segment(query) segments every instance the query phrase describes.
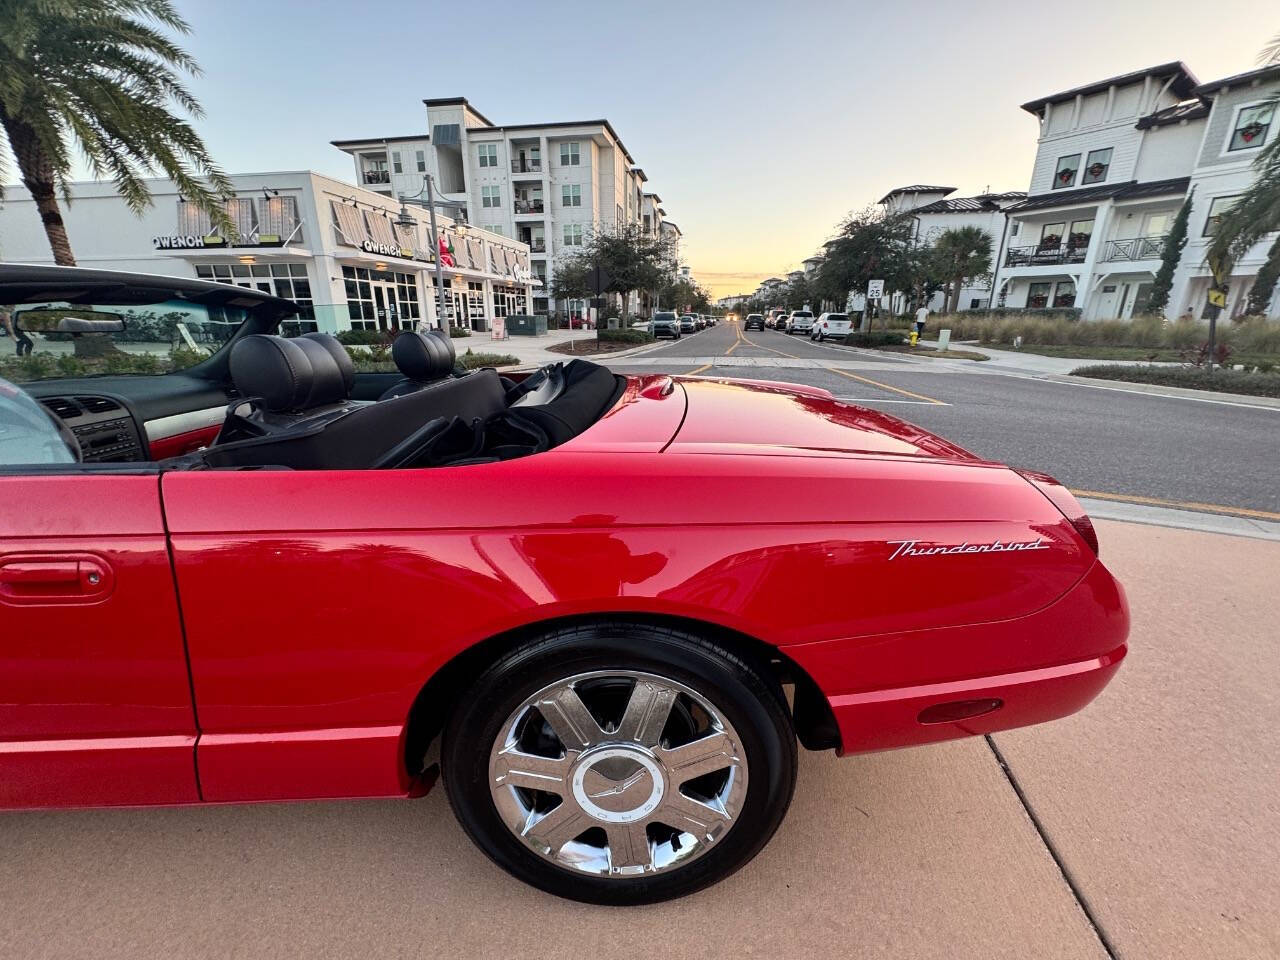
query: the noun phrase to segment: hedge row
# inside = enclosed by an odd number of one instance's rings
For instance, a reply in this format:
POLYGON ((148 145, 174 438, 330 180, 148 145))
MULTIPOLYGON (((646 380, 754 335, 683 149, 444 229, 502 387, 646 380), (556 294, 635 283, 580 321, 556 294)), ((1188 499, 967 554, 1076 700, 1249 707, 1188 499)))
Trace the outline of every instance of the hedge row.
POLYGON ((1280 373, 1247 372, 1228 369, 1216 369, 1211 372, 1205 368, 1179 366, 1099 364, 1079 367, 1071 372, 1075 376, 1178 387, 1257 396, 1280 397, 1280 373))

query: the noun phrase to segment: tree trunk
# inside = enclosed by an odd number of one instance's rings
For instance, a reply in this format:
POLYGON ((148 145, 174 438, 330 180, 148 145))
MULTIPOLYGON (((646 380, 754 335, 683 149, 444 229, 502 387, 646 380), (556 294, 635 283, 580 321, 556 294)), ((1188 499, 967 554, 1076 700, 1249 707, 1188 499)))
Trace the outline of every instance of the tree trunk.
POLYGON ((948 314, 957 312, 962 288, 963 278, 959 276, 953 280, 948 314))
POLYGON ((56 198, 55 178, 52 166, 40 145, 33 129, 22 120, 9 116, 0 109, 0 126, 4 127, 21 174, 23 183, 31 194, 41 218, 55 261, 59 265, 72 266, 76 264, 56 198))

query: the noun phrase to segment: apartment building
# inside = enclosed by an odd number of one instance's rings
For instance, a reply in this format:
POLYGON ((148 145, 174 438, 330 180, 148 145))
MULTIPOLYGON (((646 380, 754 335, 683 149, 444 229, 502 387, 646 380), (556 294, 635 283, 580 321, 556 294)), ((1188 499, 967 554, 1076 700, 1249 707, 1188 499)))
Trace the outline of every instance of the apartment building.
MULTIPOLYGON (((258 290, 296 301, 302 329, 336 333, 352 329, 392 331, 438 326, 435 259, 426 211, 414 207, 405 211, 391 198, 307 170, 232 175, 235 196, 224 202, 236 231, 221 231, 166 178, 146 181, 154 203, 138 217, 109 182, 93 181, 70 184, 72 202, 62 208, 79 266, 208 279, 258 290)), ((513 239, 439 217, 440 246, 452 253, 442 258, 445 314, 450 323, 484 332, 495 317, 528 313, 534 291, 529 269, 529 248, 513 239)), ((25 187, 8 185, 0 217, 4 260, 50 264, 53 258, 37 209, 25 187)))
MULTIPOLYGON (((1102 80, 1028 102, 1021 107, 1039 121, 1040 137, 1028 195, 1004 208, 1008 218, 996 278, 996 301, 1001 305, 1026 308, 1077 307, 1086 319, 1128 318, 1145 310, 1173 218, 1194 187, 1188 241, 1176 273, 1166 315, 1206 317, 1216 309, 1207 300, 1211 279, 1203 257, 1218 221, 1252 181, 1251 161, 1280 131, 1275 107, 1267 102, 1280 91, 1280 67, 1267 67, 1202 85, 1180 60, 1102 80)), ((1268 237, 1241 259, 1230 282, 1226 316, 1238 316, 1273 237, 1268 237)), ((1273 297, 1271 314, 1280 313, 1280 306, 1273 297)))
MULTIPOLYGON (((990 306, 995 265, 999 262, 1004 239, 1009 208, 1027 197, 1027 193, 1018 191, 998 193, 987 192, 967 197, 954 197, 955 187, 928 185, 913 185, 894 189, 879 201, 889 214, 910 214, 913 219, 913 239, 916 244, 933 245, 946 230, 972 226, 984 230, 991 238, 992 274, 971 278, 961 290, 958 305, 960 310, 983 309, 990 306)), ((889 308, 897 314, 906 309, 906 294, 897 291, 890 299, 889 308)), ((945 293, 940 290, 933 295, 929 303, 930 310, 943 309, 945 293)))
MULTIPOLYGON (((495 124, 462 97, 425 100, 427 134, 331 141, 353 158, 358 182, 389 197, 419 196, 427 174, 433 177, 442 196, 465 205, 467 219, 482 230, 512 238, 529 247, 534 277, 543 285, 534 296, 533 312, 585 313, 584 301, 555 301, 549 296, 557 258, 574 252, 594 230, 632 224, 643 226, 647 209, 651 229, 678 235, 678 229, 666 219, 656 194, 645 194, 646 177, 607 119, 525 124, 495 124)), ((638 300, 626 306, 636 310, 638 300)))

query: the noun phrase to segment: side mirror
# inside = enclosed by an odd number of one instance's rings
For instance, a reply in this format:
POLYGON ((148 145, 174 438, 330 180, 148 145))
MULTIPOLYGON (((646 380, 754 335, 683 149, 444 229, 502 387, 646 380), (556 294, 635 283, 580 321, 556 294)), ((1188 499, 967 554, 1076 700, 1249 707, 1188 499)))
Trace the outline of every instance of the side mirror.
POLYGON ((111 333, 123 331, 126 325, 123 315, 84 307, 70 307, 64 308, 40 307, 14 312, 13 322, 16 329, 25 332, 77 334, 82 333, 111 333))

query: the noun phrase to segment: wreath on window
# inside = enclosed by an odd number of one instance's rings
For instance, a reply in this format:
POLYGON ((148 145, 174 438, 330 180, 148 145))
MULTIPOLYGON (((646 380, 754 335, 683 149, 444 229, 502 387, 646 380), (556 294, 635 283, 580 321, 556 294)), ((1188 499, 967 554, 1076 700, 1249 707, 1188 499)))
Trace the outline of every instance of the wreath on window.
POLYGON ((1048 299, 1047 295, 1043 294, 1037 294, 1028 298, 1028 307, 1035 309, 1043 308, 1046 306, 1048 299))
POLYGON ((1076 169, 1072 168, 1060 170, 1058 176, 1059 181, 1064 184, 1069 184, 1074 180, 1076 173, 1076 169))
POLYGON ((1244 127, 1240 131, 1240 136, 1245 143, 1248 143, 1255 139, 1262 134, 1264 128, 1261 123, 1254 121, 1244 127))
POLYGON ((1061 235, 1050 234, 1042 237, 1039 246, 1040 250, 1054 248, 1059 246, 1061 242, 1061 235))
POLYGON ((1097 178, 1102 176, 1106 169, 1105 165, 1100 162, 1095 162, 1088 167, 1088 172, 1091 177, 1097 178))

